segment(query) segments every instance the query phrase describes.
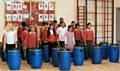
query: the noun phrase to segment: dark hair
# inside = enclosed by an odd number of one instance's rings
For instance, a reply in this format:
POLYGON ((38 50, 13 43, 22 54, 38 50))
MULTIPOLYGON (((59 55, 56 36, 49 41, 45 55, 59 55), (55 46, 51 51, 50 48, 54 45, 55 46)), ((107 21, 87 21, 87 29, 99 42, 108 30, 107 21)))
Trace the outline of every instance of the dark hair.
POLYGON ((75 21, 71 21, 71 24, 75 23, 75 21))
POLYGON ((42 24, 42 26, 44 26, 48 24, 47 22, 43 21, 42 24))
MULTIPOLYGON (((50 31, 50 27, 54 25, 52 24, 50 24, 48 28, 47 36, 49 39, 50 31)), ((56 35, 56 31, 54 27, 53 30, 53 34, 56 35)))
POLYGON ((87 28, 90 24, 91 26, 91 23, 87 23, 86 27, 87 25, 87 28))
POLYGON ((61 17, 60 16, 60 20, 63 20, 65 18, 61 17))
POLYGON ((70 28, 73 28, 73 26, 71 25, 68 26, 68 32, 70 28))
POLYGON ((61 17, 60 19, 60 23, 64 22, 64 18, 61 17))
POLYGON ((26 27, 26 22, 24 21, 21 23, 22 27, 26 27))
POLYGON ((75 26, 76 29, 79 25, 80 26, 78 22, 75 26))
POLYGON ((54 20, 53 23, 57 23, 57 20, 54 20))

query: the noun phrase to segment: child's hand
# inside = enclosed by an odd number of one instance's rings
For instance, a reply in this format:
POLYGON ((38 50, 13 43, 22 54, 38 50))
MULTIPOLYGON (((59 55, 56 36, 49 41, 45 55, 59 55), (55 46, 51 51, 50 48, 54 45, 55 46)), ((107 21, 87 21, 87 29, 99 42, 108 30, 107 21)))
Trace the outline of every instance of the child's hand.
POLYGON ((6 49, 6 45, 3 46, 3 51, 7 50, 6 49))

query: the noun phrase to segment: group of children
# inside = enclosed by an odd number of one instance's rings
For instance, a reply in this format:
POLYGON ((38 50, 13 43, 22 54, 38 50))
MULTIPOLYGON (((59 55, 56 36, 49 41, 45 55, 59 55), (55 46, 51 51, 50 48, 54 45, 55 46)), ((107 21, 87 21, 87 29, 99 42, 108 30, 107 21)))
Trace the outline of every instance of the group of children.
POLYGON ((49 47, 49 56, 51 57, 52 52, 52 48, 53 48, 59 45, 60 46, 63 48, 64 48, 71 51, 72 53, 74 46, 79 46, 84 47, 85 45, 86 49, 86 54, 87 52, 86 57, 89 58, 90 56, 90 47, 92 47, 93 41, 93 31, 91 29, 91 23, 88 23, 86 26, 88 27, 82 32, 80 28, 79 29, 80 25, 75 23, 76 22, 72 21, 70 26, 69 24, 68 27, 66 25, 63 18, 60 18, 60 22, 58 25, 56 20, 55 20, 50 24, 46 23, 48 22, 43 22, 42 25, 38 26, 33 24, 33 22, 30 26, 26 26, 26 23, 24 22, 20 23, 22 24, 18 26, 16 34, 13 30, 14 27, 13 23, 8 23, 7 26, 8 27, 4 34, 3 35, 3 47, 4 51, 5 49, 9 50, 19 47, 19 48, 23 55, 22 56, 23 59, 25 59, 25 57, 23 53, 24 53, 24 50, 34 49, 38 48, 42 48, 43 45, 48 45, 49 47), (10 31, 7 31, 8 30, 10 31))

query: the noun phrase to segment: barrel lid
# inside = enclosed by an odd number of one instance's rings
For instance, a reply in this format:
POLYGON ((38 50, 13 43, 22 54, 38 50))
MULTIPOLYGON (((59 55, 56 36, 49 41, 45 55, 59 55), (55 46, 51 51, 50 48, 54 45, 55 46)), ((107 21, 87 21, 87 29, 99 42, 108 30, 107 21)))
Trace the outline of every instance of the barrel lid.
POLYGON ((83 49, 85 47, 76 47, 76 46, 73 48, 83 49))
POLYGON ((41 51, 41 49, 30 49, 30 51, 41 51))
POLYGON ((71 52, 69 50, 65 49, 60 49, 59 53, 60 52, 71 52))
POLYGON ((8 52, 18 52, 20 50, 8 50, 8 52))
POLYGON ((54 49, 61 49, 59 48, 51 48, 54 49))
POLYGON ((109 46, 117 46, 118 48, 119 44, 112 44, 109 46))

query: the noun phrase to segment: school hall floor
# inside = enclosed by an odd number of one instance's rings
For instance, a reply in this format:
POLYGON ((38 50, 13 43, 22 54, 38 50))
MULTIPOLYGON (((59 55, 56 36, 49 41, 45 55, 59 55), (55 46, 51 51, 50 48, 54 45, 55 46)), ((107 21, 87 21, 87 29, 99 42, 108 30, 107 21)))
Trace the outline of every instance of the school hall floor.
MULTIPOLYGON (((118 63, 111 63, 107 60, 104 60, 102 64, 97 65, 91 64, 91 61, 89 60, 85 62, 83 66, 76 66, 72 65, 71 70, 72 71, 120 71, 120 62, 118 63)), ((43 65, 41 69, 36 69, 38 70, 34 69, 31 69, 29 65, 24 61, 22 61, 22 65, 21 70, 18 71, 59 71, 59 68, 58 67, 54 67, 49 63, 43 63, 43 65)), ((0 60, 0 71, 10 71, 8 68, 8 67, 5 62, 1 62, 0 60)))

